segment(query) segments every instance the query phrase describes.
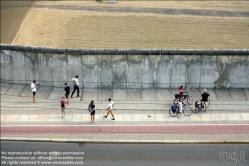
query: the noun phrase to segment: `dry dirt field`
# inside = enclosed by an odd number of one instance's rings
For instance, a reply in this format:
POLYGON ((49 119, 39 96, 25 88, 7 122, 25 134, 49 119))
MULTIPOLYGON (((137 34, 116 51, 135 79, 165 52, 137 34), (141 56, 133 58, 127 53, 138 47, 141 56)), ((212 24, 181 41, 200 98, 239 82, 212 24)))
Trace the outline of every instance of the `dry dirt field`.
POLYGON ((249 1, 157 1, 119 1, 116 3, 108 3, 105 1, 98 3, 94 1, 37 1, 30 10, 22 24, 12 44, 69 48, 100 48, 117 49, 124 48, 151 49, 155 48, 172 49, 249 49, 249 1))

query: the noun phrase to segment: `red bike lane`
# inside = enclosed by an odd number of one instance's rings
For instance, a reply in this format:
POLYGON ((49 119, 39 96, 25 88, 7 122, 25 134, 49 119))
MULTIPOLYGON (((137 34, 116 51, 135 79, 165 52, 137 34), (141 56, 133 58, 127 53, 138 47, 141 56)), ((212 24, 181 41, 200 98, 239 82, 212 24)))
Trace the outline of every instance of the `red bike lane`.
POLYGON ((160 126, 152 125, 148 126, 144 125, 140 126, 102 126, 43 126, 20 126, 22 125, 16 126, 1 126, 1 135, 12 134, 144 134, 148 133, 161 134, 249 134, 249 124, 235 124, 223 125, 225 124, 219 125, 195 125, 170 125, 160 126))

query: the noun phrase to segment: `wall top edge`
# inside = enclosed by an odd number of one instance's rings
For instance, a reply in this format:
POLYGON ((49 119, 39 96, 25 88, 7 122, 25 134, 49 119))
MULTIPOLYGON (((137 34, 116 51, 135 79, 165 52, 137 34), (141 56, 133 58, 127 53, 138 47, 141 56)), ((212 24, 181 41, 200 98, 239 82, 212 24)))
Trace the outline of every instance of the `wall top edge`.
POLYGON ((68 54, 72 55, 76 54, 81 55, 249 55, 249 49, 226 49, 222 50, 218 49, 209 50, 203 49, 81 49, 59 48, 45 47, 29 46, 13 45, 0 43, 1 50, 19 51, 26 52, 48 53, 55 54, 68 54))

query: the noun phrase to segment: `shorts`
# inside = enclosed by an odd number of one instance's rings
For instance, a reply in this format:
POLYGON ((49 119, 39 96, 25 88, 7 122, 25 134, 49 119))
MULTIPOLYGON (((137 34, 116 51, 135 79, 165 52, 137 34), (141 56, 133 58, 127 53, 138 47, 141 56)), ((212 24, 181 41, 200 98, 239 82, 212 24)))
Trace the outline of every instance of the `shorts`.
POLYGON ((64 112, 65 112, 65 107, 61 107, 61 111, 64 112))
POLYGON ((65 94, 65 98, 68 98, 70 94, 65 94))
POLYGON ((89 114, 91 115, 95 115, 95 111, 93 111, 89 114))
POLYGON ((32 92, 34 97, 36 95, 36 91, 35 91, 32 92))

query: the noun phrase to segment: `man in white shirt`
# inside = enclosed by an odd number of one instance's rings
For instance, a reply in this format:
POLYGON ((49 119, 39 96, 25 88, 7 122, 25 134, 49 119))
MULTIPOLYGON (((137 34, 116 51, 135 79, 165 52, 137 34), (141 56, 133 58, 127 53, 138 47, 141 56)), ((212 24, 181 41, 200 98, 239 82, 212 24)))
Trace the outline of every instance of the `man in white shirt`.
POLYGON ((76 75, 75 78, 72 78, 74 86, 74 89, 71 95, 71 99, 72 98, 75 91, 76 89, 77 91, 77 97, 79 97, 79 84, 78 77, 80 76, 76 75))
POLYGON ((108 115, 111 114, 112 116, 112 120, 115 120, 114 115, 112 110, 115 108, 113 108, 114 106, 114 102, 110 100, 112 99, 110 98, 107 100, 109 101, 108 108, 106 110, 108 111, 106 116, 105 114, 104 116, 106 119, 108 115))
POLYGON ((36 80, 32 80, 34 81, 31 83, 31 89, 33 94, 33 98, 32 96, 33 99, 33 102, 35 102, 36 88, 37 88, 36 84, 36 80))

